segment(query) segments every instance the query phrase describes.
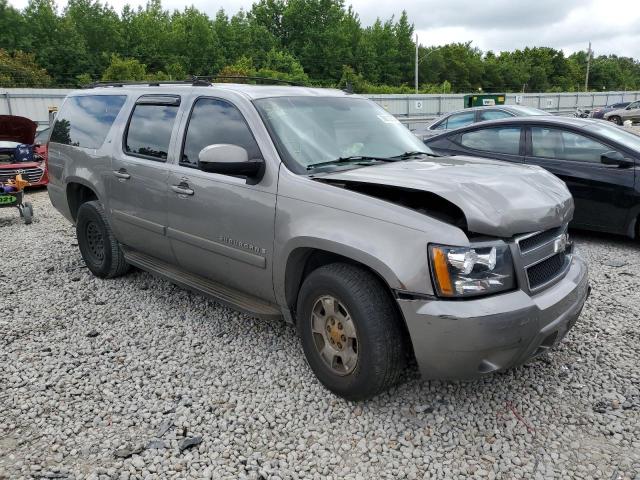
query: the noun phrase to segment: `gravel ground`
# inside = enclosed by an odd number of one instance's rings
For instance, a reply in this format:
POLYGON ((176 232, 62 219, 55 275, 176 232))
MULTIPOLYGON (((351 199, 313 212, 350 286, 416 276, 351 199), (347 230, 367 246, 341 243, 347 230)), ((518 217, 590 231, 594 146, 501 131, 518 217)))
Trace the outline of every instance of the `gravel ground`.
POLYGON ((527 366, 475 382, 420 382, 415 370, 408 370, 403 384, 370 401, 354 405, 323 390, 308 368, 293 329, 285 324, 252 319, 138 271, 116 280, 97 280, 83 267, 72 227, 50 205, 45 190, 29 194, 35 205, 35 224, 23 226, 15 210, 0 209, 0 288, 0 478, 67 478, 71 479, 184 478, 273 479, 304 478, 376 479, 385 478, 557 478, 640 479, 640 331, 638 327, 640 276, 638 244, 612 236, 573 233, 590 264, 593 292, 577 325, 557 350, 527 366))

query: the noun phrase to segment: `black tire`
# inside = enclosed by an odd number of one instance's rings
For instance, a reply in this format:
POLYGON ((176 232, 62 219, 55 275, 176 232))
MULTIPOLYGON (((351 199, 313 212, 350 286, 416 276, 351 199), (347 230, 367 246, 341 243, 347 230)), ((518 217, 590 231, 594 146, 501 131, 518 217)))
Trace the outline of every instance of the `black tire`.
POLYGON ((612 116, 608 118, 608 120, 618 125, 622 125, 623 123, 621 117, 617 116, 612 116))
POLYGON ((78 211, 76 226, 76 233, 80 252, 89 270, 96 276, 102 278, 113 278, 125 274, 130 267, 125 260, 124 255, 118 242, 115 238, 108 223, 103 207, 98 201, 89 201, 81 205, 78 211))
POLYGON ((405 358, 403 333, 397 311, 386 288, 376 276, 364 268, 344 263, 334 263, 316 269, 305 279, 298 296, 297 309, 297 325, 307 361, 316 376, 324 386, 336 394, 349 400, 364 400, 377 395, 396 383, 405 366, 405 358), (336 299, 346 307, 357 333, 357 362, 350 373, 337 374, 322 358, 317 347, 318 332, 314 333, 312 327, 312 316, 313 308, 322 297, 328 295, 336 299))
POLYGON ((29 202, 25 202, 22 209, 21 214, 23 218, 24 223, 27 225, 31 224, 33 220, 33 208, 31 203, 29 202))

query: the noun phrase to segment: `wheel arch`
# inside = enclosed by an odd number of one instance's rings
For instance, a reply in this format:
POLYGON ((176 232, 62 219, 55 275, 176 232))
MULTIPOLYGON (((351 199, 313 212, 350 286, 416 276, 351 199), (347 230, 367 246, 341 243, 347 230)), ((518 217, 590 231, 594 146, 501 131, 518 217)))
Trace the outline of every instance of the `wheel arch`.
POLYGON ((87 183, 80 179, 75 179, 67 182, 66 189, 66 197, 70 214, 74 222, 77 220, 77 216, 78 210, 83 203, 94 200, 100 200, 94 188, 87 183))
POLYGON ((405 352, 414 357, 413 346, 404 315, 396 300, 396 295, 395 291, 401 284, 388 267, 378 271, 380 262, 371 262, 375 264, 373 265, 361 260, 371 258, 364 251, 365 256, 358 255, 356 250, 355 255, 347 255, 325 248, 306 246, 301 246, 292 250, 287 259, 284 276, 284 293, 287 308, 285 318, 295 324, 296 304, 303 281, 308 275, 319 267, 333 263, 345 263, 361 267, 373 274, 380 282, 390 299, 394 309, 403 334, 405 352))

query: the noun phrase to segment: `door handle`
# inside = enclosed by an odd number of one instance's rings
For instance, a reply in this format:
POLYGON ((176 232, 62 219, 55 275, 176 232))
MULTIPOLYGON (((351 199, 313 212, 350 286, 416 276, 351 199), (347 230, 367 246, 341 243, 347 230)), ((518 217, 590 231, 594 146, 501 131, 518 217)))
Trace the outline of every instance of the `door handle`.
POLYGON ((180 195, 188 195, 190 196, 194 194, 194 190, 190 189, 188 185, 189 184, 182 183, 178 185, 172 185, 171 188, 174 192, 180 195))
POLYGON ((118 170, 114 170, 113 172, 114 176, 115 176, 120 179, 126 180, 130 179, 131 175, 127 173, 128 172, 124 169, 120 169, 118 170))

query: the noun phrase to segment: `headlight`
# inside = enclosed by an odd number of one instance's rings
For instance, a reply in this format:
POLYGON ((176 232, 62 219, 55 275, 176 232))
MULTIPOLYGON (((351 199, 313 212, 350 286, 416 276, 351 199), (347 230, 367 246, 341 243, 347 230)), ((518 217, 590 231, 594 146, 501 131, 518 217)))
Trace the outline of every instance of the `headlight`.
POLYGON ((508 245, 501 245, 471 248, 436 245, 429 245, 429 255, 434 285, 438 295, 444 297, 466 297, 490 294, 515 288, 514 271, 510 251, 508 245))

